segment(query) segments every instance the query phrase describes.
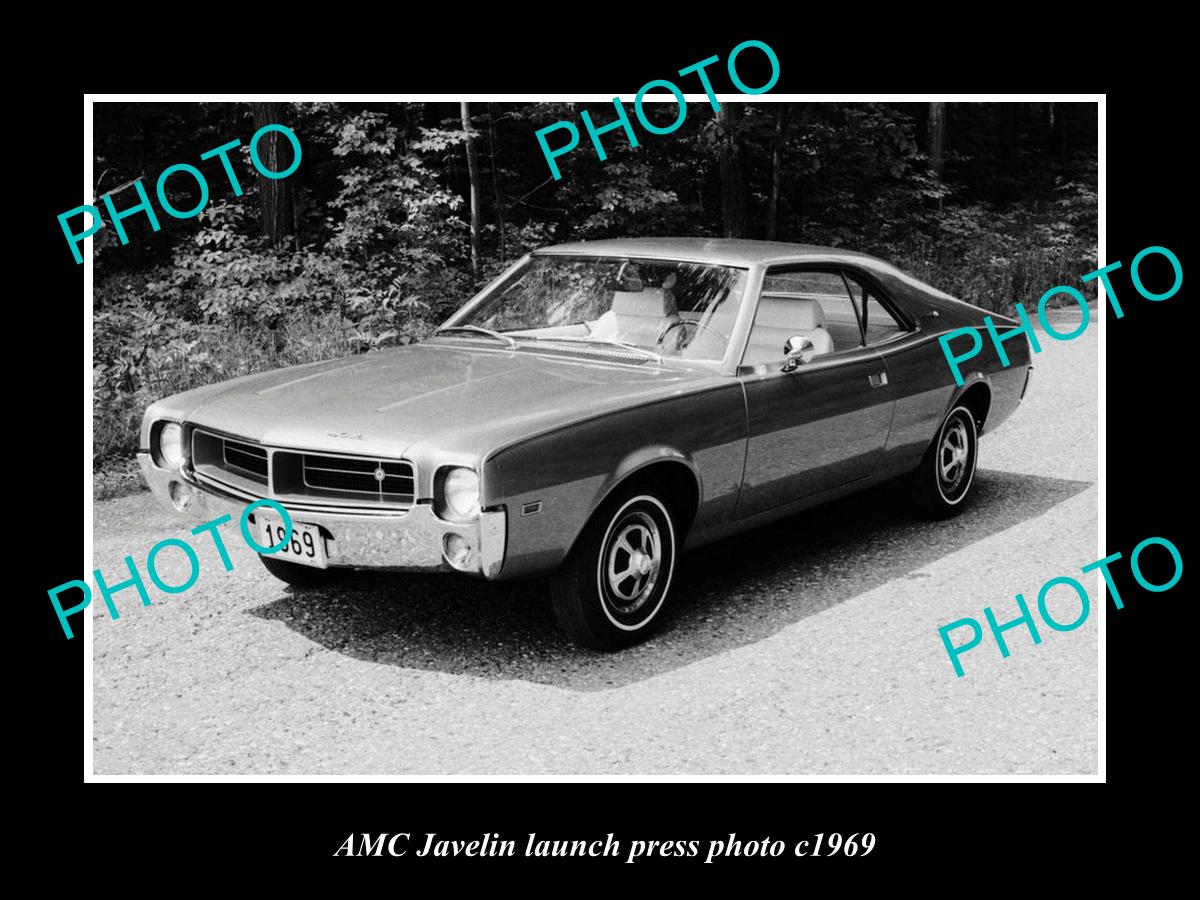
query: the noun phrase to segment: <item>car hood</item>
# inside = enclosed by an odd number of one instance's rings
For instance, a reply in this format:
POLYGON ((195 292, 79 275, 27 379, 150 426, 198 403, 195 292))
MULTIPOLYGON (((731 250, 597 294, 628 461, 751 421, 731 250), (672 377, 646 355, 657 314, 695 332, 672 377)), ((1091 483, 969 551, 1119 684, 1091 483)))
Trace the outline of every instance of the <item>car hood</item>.
POLYGON ((178 418, 271 445, 358 454, 405 455, 416 445, 479 456, 517 440, 615 409, 727 381, 711 371, 670 366, 621 364, 523 350, 477 349, 458 342, 438 341, 247 376, 181 394, 155 405, 151 414, 178 418))

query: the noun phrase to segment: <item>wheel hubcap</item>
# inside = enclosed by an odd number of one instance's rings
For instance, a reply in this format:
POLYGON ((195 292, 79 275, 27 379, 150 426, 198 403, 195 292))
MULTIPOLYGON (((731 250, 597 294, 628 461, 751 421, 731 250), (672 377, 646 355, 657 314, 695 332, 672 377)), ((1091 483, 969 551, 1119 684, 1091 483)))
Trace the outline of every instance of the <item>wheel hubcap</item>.
POLYGON ((631 613, 641 607, 653 592, 661 562, 662 549, 659 528, 653 518, 643 512, 634 512, 624 518, 614 531, 605 559, 605 571, 608 589, 614 607, 621 613, 631 613))
POLYGON ((943 434, 938 453, 938 474, 947 493, 953 493, 963 482, 967 474, 970 452, 968 435, 966 425, 959 418, 948 425, 943 434))

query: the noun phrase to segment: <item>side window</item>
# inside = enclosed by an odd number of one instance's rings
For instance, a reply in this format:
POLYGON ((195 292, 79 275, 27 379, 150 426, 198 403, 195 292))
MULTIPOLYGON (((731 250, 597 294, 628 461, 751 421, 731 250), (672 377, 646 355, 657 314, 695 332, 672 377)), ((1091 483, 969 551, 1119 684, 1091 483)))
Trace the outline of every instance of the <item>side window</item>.
POLYGON ((861 311, 867 345, 875 345, 907 331, 886 308, 880 301, 874 288, 868 286, 860 281, 852 273, 847 273, 847 279, 861 311))
POLYGON ((854 349, 862 344, 859 322, 858 298, 852 298, 850 290, 856 283, 849 283, 836 271, 793 270, 789 271, 769 271, 764 278, 756 325, 769 319, 785 326, 790 318, 802 326, 806 313, 814 313, 832 340, 832 352, 854 349), (788 310, 794 311, 790 317, 786 314, 788 310))

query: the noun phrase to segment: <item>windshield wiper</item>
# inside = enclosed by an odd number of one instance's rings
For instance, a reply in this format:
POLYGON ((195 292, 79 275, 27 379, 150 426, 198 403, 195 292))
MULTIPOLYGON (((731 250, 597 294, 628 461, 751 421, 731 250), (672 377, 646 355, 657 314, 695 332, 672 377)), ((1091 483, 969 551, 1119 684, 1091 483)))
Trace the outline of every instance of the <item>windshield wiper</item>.
POLYGON ((620 341, 595 339, 590 337, 574 336, 547 336, 531 338, 540 342, 560 342, 607 345, 643 354, 654 360, 661 362, 663 358, 660 354, 637 345, 620 341))
POLYGON ((517 341, 510 337, 497 331, 480 326, 467 324, 465 325, 443 326, 435 329, 434 335, 457 332, 477 333, 490 337, 503 343, 510 348, 516 348, 520 346, 517 341))

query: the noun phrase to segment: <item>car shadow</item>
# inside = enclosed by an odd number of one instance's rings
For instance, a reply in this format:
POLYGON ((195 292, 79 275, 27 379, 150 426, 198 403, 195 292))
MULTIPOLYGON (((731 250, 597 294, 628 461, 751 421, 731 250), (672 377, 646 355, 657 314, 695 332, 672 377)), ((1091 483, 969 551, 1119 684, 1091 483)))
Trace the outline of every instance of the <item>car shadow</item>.
POLYGON ((575 646, 555 625, 545 581, 494 583, 446 575, 351 573, 334 588, 302 591, 286 587, 281 598, 247 611, 254 616, 280 622, 330 650, 381 664, 502 680, 520 680, 583 691, 605 690, 656 676, 730 649, 759 641, 790 625, 886 583, 909 576, 941 558, 1045 512, 1090 487, 1089 482, 996 471, 978 471, 972 505, 954 520, 930 521, 916 515, 901 483, 885 484, 821 508, 703 548, 684 557, 674 603, 662 611, 659 629, 646 643, 617 653, 600 653, 575 646))

